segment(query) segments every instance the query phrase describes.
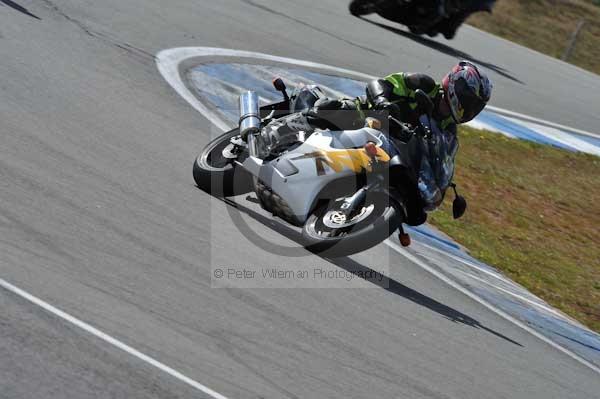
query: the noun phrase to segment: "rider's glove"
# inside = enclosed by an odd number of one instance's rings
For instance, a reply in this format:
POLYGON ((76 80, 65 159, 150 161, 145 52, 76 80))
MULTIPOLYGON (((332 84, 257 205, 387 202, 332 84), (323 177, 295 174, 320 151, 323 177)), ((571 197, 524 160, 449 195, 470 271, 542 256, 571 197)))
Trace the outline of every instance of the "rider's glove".
POLYGON ((386 112, 388 116, 391 116, 399 119, 401 115, 401 112, 399 106, 386 100, 383 100, 379 102, 374 104, 374 110, 382 112, 386 112))
POLYGON ((388 110, 392 108, 397 108, 397 105, 390 102, 385 98, 383 97, 378 97, 372 107, 376 110, 388 110))

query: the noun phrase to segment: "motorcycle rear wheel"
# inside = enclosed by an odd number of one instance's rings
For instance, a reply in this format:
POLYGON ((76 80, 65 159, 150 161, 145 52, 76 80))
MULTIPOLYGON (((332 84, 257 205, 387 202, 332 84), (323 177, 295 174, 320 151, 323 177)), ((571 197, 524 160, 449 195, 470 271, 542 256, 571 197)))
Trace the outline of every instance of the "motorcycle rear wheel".
POLYGON ((195 161, 193 167, 193 176, 196 183, 199 188, 213 195, 225 197, 239 195, 252 191, 252 176, 242 168, 236 168, 233 160, 224 157, 222 152, 225 147, 230 144, 230 140, 234 137, 239 135, 239 129, 236 128, 219 136, 207 144, 195 161))
POLYGON ((360 252, 375 246, 390 236, 400 225, 402 221, 401 214, 393 200, 383 193, 372 193, 367 198, 362 210, 357 213, 358 217, 353 218, 345 224, 341 223, 339 229, 333 228, 336 219, 343 221, 343 216, 335 215, 335 209, 329 204, 319 207, 312 212, 303 226, 302 233, 306 248, 322 256, 336 257, 345 256, 360 252), (366 217, 360 218, 368 208, 372 208, 366 217))

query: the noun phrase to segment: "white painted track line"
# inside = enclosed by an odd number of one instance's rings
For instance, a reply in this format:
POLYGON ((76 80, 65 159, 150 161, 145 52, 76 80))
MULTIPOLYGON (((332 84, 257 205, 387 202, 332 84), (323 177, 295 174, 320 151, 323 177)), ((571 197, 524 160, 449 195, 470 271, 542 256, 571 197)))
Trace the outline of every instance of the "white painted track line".
POLYGON ((76 326, 115 347, 120 349, 150 365, 156 368, 215 399, 227 399, 225 396, 188 377, 172 368, 145 354, 133 348, 111 336, 59 309, 17 287, 0 278, 0 287, 17 295, 38 306, 60 318, 76 326))
MULTIPOLYGON (((529 304, 535 306, 560 318, 566 320, 570 323, 575 323, 579 324, 580 323, 572 319, 553 308, 543 303, 537 302, 517 293, 513 292, 474 275, 459 269, 453 269, 458 272, 492 287, 529 304)), ((461 263, 502 282, 517 288, 524 289, 513 281, 503 276, 485 269, 475 263, 468 260, 444 251, 440 249, 423 242, 419 242, 419 245, 423 246, 430 250, 437 252, 449 258, 461 263)))
POLYGON ((435 269, 428 265, 419 258, 388 239, 384 242, 391 248, 426 271, 438 278, 447 284, 485 307, 489 310, 509 321, 531 334, 568 356, 589 368, 600 375, 600 368, 548 338, 529 327, 522 322, 511 316, 507 313, 496 307, 477 295, 467 290, 467 289, 435 269))
POLYGON ((533 117, 520 113, 489 105, 487 105, 485 109, 501 115, 515 118, 530 122, 536 123, 564 131, 578 134, 595 138, 600 138, 600 133, 594 133, 579 129, 577 129, 567 126, 552 122, 542 119, 533 117))
MULTIPOLYGON (((206 59, 210 58, 212 62, 220 62, 235 58, 237 62, 252 61, 264 63, 291 65, 312 69, 317 69, 325 73, 330 72, 358 80, 367 81, 378 77, 359 72, 323 64, 307 61, 255 52, 230 49, 206 47, 182 47, 163 50, 156 54, 156 65, 163 76, 177 92, 195 108, 203 114, 208 111, 205 115, 217 126, 225 130, 228 125, 223 119, 208 110, 187 88, 180 74, 180 69, 201 64, 202 58, 206 59)), ((498 107, 487 105, 485 109, 495 113, 543 125, 564 131, 600 139, 600 134, 574 128, 498 107)))

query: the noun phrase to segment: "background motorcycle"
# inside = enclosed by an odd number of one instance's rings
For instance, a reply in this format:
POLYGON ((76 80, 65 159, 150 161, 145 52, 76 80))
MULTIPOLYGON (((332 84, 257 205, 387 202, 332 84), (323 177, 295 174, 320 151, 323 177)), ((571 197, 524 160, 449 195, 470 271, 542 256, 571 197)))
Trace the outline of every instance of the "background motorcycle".
MULTIPOLYGON (((302 227, 303 243, 309 250, 329 256, 344 256, 367 249, 383 241, 396 230, 400 228, 402 243, 408 245, 408 237, 402 230, 402 222, 407 219, 406 204, 410 189, 431 181, 429 194, 441 200, 446 189, 451 186, 457 143, 445 141, 427 115, 422 116, 419 133, 405 143, 397 142, 384 133, 380 121, 369 118, 364 128, 356 130, 318 130, 306 135, 299 131, 295 139, 265 151, 256 135, 276 119, 312 107, 319 97, 320 90, 315 87, 305 87, 294 92, 290 99, 281 80, 277 79, 274 86, 284 94, 284 101, 259 107, 256 92, 245 92, 240 97, 240 122, 238 127, 216 138, 205 147, 194 163, 193 174, 197 185, 205 191, 221 196, 233 196, 255 191, 262 207, 288 223, 302 227), (422 161, 424 156, 431 161, 422 161)), ((433 104, 423 91, 419 97, 430 114, 433 104)), ((464 211, 465 204, 462 209, 454 209, 461 215, 464 211)))
POLYGON ((495 0, 417 0, 353 0, 348 7, 352 15, 359 16, 375 13, 386 19, 403 24, 414 34, 427 34, 432 37, 441 32, 446 39, 452 39, 463 22, 473 13, 482 11, 492 12, 495 0), (440 15, 440 6, 444 13, 440 15))

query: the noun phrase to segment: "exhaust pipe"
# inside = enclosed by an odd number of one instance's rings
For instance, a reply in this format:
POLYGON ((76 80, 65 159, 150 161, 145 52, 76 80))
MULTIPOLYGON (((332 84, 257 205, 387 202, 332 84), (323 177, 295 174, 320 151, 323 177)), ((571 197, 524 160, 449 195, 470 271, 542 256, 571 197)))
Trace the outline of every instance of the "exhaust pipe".
POLYGON ((253 91, 248 91, 241 94, 239 98, 239 109, 240 111, 239 128, 241 136, 245 138, 250 134, 257 134, 260 130, 260 124, 261 122, 259 108, 259 102, 257 93, 253 91))
POLYGON ((241 137, 247 141, 249 155, 253 157, 261 158, 266 152, 263 144, 258 136, 260 134, 261 124, 258 95, 253 91, 248 91, 241 94, 239 99, 240 111, 239 129, 241 137))

